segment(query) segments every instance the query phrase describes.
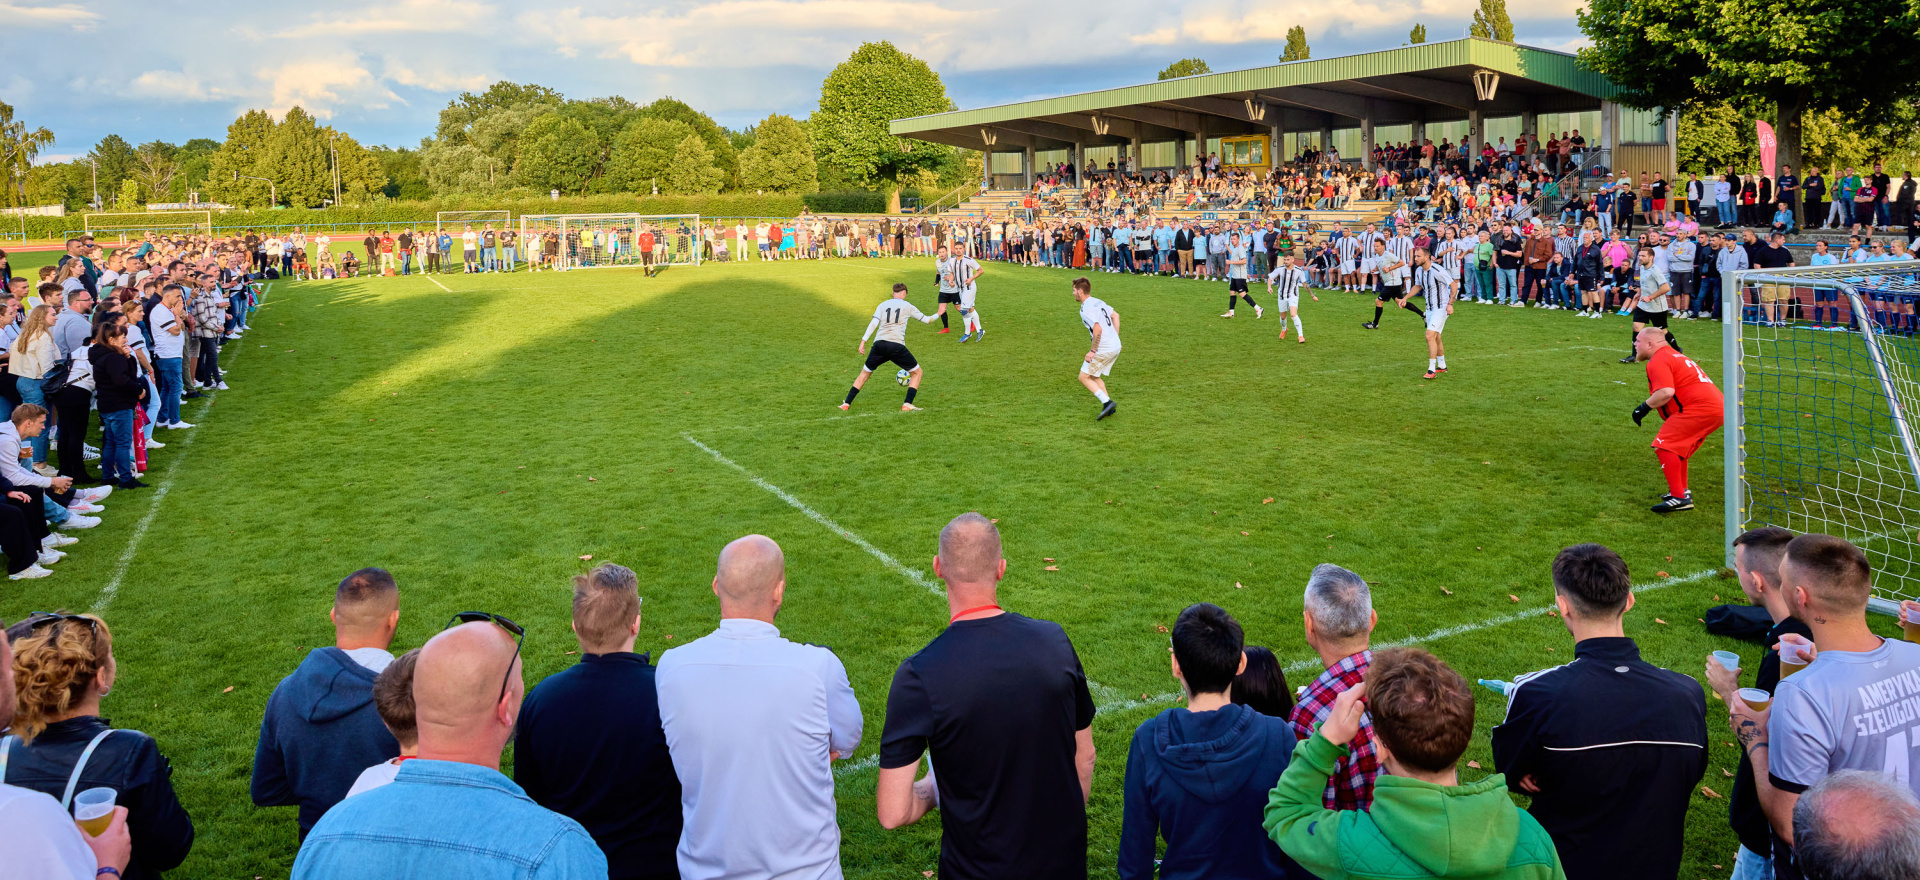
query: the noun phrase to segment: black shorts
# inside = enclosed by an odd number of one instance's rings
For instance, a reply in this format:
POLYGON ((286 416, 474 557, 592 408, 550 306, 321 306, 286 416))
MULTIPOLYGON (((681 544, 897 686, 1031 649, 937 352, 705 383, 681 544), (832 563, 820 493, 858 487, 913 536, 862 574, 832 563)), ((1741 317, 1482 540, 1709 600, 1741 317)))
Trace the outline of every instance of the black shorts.
POLYGON ((641 249, 640 254, 641 260, 643 265, 650 266, 654 264, 655 260, 654 253, 650 247, 646 249, 641 249))
POLYGON ((1380 299, 1385 300, 1398 300, 1406 296, 1404 285, 1383 285, 1380 299))
POLYGON ((943 304, 960 304, 962 295, 958 292, 939 292, 937 302, 943 304))
POLYGON ((865 364, 865 370, 871 372, 881 365, 890 361, 902 369, 910 371, 918 368, 917 360, 903 344, 881 340, 875 342, 868 354, 865 364))
POLYGON ((1248 283, 1247 279, 1241 278, 1231 278, 1229 281, 1229 288, 1230 294, 1245 294, 1248 290, 1248 283))
POLYGON ((1592 292, 1597 289, 1599 282, 1598 278, 1587 276, 1575 276, 1577 288, 1581 291, 1586 292, 1592 292))
POLYGON ((1647 312, 1637 306, 1631 312, 1631 322, 1663 328, 1668 328, 1668 311, 1655 312, 1647 312))

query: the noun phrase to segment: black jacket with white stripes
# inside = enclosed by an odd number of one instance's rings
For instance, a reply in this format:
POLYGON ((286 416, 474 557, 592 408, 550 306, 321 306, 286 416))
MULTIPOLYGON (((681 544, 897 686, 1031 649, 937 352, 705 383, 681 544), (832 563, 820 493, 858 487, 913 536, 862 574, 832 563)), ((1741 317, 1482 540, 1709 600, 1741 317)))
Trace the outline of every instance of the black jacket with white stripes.
POLYGON ((1684 818, 1695 786, 1700 783, 1708 762, 1704 691, 1693 678, 1644 662, 1633 639, 1607 636, 1579 641, 1572 663, 1518 677, 1509 691, 1508 715, 1491 733, 1495 764, 1513 790, 1525 792, 1528 778, 1539 792, 1533 795, 1530 812, 1553 837, 1569 880, 1672 880, 1679 870, 1683 846, 1684 818))

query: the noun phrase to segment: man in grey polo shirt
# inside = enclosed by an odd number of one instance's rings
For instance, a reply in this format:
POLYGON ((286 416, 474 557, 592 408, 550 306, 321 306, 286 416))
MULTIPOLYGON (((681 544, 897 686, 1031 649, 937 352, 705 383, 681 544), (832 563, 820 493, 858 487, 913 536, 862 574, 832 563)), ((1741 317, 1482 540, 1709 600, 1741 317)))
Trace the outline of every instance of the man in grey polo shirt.
MULTIPOLYGON (((1759 800, 1775 834, 1773 858, 1777 877, 1800 876, 1792 855, 1795 806, 1802 794, 1830 773, 1847 768, 1887 774, 1903 786, 1920 794, 1920 777, 1913 770, 1920 757, 1920 645, 1874 635, 1866 619, 1872 572, 1865 553, 1842 538, 1808 533, 1789 542, 1780 570, 1783 593, 1794 616, 1808 624, 1817 653, 1805 670, 1780 680, 1771 704, 1757 710, 1736 697, 1730 704, 1730 723, 1753 767, 1759 800)), ((1782 641, 1808 642, 1799 636, 1782 636, 1782 641)))
POLYGON ((862 714, 842 663, 829 649, 786 640, 772 623, 784 600, 784 557, 775 541, 753 534, 731 543, 721 552, 712 589, 721 601, 721 623, 714 633, 663 653, 655 675, 662 727, 681 788, 683 828, 676 855, 682 880, 718 878, 782 878, 786 880, 837 880, 842 876, 831 760, 847 757, 860 744, 862 714))
POLYGON ((91 322, 88 316, 94 302, 93 294, 85 290, 75 290, 70 293, 51 333, 53 340, 58 348, 62 359, 70 358, 76 347, 84 346, 91 335, 91 322))

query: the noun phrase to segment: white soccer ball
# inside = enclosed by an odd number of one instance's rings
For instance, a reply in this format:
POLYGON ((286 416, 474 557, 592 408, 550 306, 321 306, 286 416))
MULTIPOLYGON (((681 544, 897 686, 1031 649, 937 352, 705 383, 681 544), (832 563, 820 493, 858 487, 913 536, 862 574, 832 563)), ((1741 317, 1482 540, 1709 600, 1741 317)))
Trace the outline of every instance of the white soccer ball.
POLYGON ((910 381, 911 375, 908 370, 902 369, 897 372, 896 377, 897 383, 902 386, 908 385, 910 381))

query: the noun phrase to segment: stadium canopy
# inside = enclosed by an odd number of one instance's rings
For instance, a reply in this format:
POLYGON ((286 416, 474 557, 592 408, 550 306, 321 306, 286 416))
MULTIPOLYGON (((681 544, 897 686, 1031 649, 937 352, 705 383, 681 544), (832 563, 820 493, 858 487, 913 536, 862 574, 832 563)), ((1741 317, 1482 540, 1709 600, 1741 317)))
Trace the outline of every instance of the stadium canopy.
POLYGON ((1134 168, 1186 167, 1202 142, 1266 138, 1267 147, 1257 163, 1246 162, 1252 151, 1242 152, 1238 164, 1277 165, 1298 146, 1336 147, 1344 159, 1365 162, 1378 135, 1385 142, 1471 138, 1474 144, 1525 133, 1582 129, 1590 148, 1609 149, 1618 168, 1673 172, 1673 128, 1659 112, 1639 112, 1612 103, 1617 87, 1601 75, 1581 68, 1574 55, 1486 39, 1470 38, 1202 75, 1018 103, 893 120, 889 131, 896 136, 935 142, 1019 160, 1013 163, 988 161, 990 175, 1032 177, 1036 153, 1084 166, 1087 155, 1135 157, 1134 168), (1620 149, 1631 145, 1658 149, 1636 151, 1630 162, 1620 149))

